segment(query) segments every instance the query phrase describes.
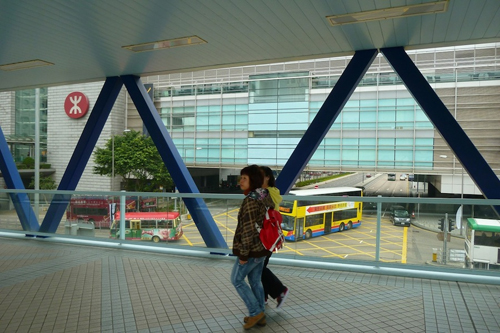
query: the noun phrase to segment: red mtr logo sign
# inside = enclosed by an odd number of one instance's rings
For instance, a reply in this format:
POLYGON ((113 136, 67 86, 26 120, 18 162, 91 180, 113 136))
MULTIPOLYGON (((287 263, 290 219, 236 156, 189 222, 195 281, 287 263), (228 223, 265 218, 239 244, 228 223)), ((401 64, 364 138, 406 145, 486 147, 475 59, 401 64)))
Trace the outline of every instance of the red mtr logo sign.
POLYGON ((66 98, 64 104, 64 108, 66 113, 70 118, 77 119, 83 117, 88 112, 89 106, 89 101, 86 95, 80 92, 71 92, 66 98))

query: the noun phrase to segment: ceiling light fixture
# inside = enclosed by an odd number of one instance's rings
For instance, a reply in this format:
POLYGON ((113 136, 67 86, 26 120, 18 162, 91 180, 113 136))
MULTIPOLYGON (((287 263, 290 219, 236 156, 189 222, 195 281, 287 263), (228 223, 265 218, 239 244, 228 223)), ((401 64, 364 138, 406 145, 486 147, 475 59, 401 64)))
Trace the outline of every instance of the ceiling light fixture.
POLYGON ((38 59, 34 59, 36 60, 32 60, 21 62, 12 63, 8 64, 0 65, 0 70, 7 71, 12 71, 26 69, 44 66, 53 65, 55 64, 49 62, 38 59))
POLYGON ((352 13, 348 14, 328 16, 326 18, 332 26, 336 26, 341 25, 357 23, 379 20, 401 18, 411 16, 430 14, 437 13, 442 13, 446 11, 448 7, 449 0, 441 0, 441 1, 425 3, 421 4, 389 8, 377 10, 352 13))
POLYGON ((183 46, 187 46, 203 44, 208 42, 197 36, 188 36, 190 37, 185 37, 167 40, 139 44, 124 46, 121 47, 134 52, 141 52, 172 48, 177 47, 183 46))

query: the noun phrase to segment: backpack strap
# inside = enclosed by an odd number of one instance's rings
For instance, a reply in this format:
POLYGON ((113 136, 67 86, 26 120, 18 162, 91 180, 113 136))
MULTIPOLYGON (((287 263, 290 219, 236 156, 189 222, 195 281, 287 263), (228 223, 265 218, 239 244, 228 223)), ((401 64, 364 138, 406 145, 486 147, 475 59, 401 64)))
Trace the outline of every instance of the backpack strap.
MULTIPOLYGON (((269 208, 269 207, 266 207, 266 209, 265 218, 263 219, 268 220, 270 217, 268 212, 269 208)), ((262 228, 260 227, 259 226, 257 222, 255 223, 255 227, 258 232, 259 233, 260 233, 262 228)))

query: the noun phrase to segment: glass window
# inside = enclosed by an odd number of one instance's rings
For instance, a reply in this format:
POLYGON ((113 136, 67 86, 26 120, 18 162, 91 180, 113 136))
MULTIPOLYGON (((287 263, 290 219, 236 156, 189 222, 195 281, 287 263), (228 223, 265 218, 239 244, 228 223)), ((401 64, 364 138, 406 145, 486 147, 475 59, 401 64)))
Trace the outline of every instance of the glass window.
MULTIPOLYGON (((13 143, 11 148, 15 162, 22 162, 28 156, 34 157, 35 119, 35 107, 36 89, 29 89, 27 90, 20 90, 15 92, 15 119, 14 134, 15 138, 19 138, 25 141, 33 140, 31 143, 13 143)), ((40 152, 40 162, 46 162, 47 158, 47 122, 48 92, 47 88, 39 88, 40 116, 40 152)))
POLYGON ((141 223, 142 230, 143 229, 152 228, 156 228, 156 220, 143 220, 141 223))
POLYGON ((174 227, 174 223, 173 220, 159 220, 158 223, 158 228, 161 229, 169 229, 174 227))
POLYGON ((346 123, 352 122, 353 123, 359 123, 360 119, 360 115, 359 111, 355 111, 351 112, 347 111, 348 112, 344 111, 342 113, 343 122, 346 123))
POLYGON ((317 214, 319 215, 314 215, 306 216, 305 227, 309 227, 323 224, 324 218, 324 214, 317 214))

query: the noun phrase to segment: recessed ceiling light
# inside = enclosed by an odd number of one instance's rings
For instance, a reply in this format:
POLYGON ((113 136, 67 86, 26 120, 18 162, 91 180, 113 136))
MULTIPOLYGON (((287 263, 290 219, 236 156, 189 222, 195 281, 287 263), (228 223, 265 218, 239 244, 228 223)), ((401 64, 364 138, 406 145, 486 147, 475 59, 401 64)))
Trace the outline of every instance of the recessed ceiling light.
POLYGON ((333 26, 380 20, 400 18, 411 16, 439 13, 444 13, 447 9, 449 0, 441 0, 441 1, 425 3, 421 4, 389 8, 377 10, 352 13, 341 15, 328 16, 326 17, 329 22, 333 26))
POLYGON ((36 60, 31 60, 22 62, 12 63, 8 64, 0 65, 0 70, 7 71, 12 71, 26 69, 37 67, 52 65, 54 65, 55 64, 49 62, 38 59, 34 59, 36 60))
POLYGON ((207 43, 206 41, 197 36, 188 36, 190 37, 185 37, 167 40, 151 42, 147 43, 139 44, 134 45, 122 46, 122 48, 128 49, 134 52, 141 52, 172 48, 177 47, 184 46, 188 46, 207 43))

